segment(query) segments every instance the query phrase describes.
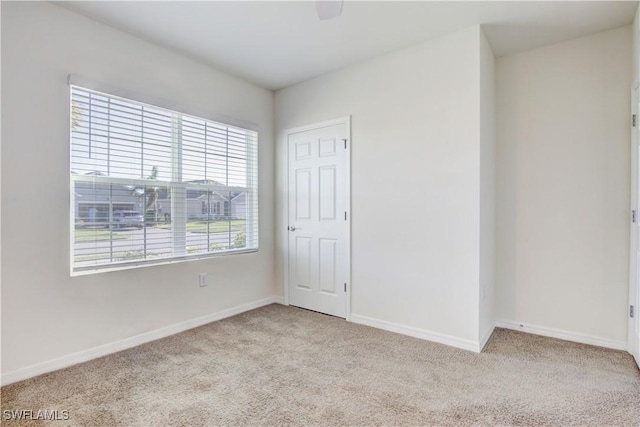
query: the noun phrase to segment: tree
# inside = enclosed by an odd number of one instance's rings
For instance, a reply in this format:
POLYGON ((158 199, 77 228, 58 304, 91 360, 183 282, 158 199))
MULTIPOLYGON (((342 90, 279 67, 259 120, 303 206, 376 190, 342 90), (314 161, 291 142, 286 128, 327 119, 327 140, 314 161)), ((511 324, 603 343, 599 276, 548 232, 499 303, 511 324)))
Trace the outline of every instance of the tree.
MULTIPOLYGON (((133 187, 133 194, 144 200, 144 215, 146 221, 149 213, 151 213, 153 220, 157 222, 158 218, 157 202, 161 188, 156 186, 146 186, 142 187, 133 187)), ((146 179, 153 181, 157 181, 158 173, 158 167, 153 166, 150 174, 146 179)))
POLYGON ((74 130, 79 126, 79 123, 82 117, 82 111, 78 106, 76 101, 72 99, 71 104, 71 129, 74 130))
MULTIPOLYGON (((152 207, 155 214, 154 218, 157 222, 157 209, 156 204, 159 196, 158 191, 158 187, 145 187, 145 212, 151 211, 152 207)), ((156 182, 158 174, 158 168, 155 166, 153 166, 150 176, 147 178, 156 182)))

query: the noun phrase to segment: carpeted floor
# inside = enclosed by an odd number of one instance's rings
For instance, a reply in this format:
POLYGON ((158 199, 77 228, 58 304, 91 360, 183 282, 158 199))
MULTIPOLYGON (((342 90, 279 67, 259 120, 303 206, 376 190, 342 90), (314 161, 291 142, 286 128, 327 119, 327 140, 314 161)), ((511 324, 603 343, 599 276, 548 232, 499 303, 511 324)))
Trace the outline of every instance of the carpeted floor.
MULTIPOLYGON (((49 425, 107 426, 294 425, 548 425, 640 426, 640 373, 627 353, 500 329, 496 329, 484 352, 479 354, 350 323, 324 315, 291 307, 272 305, 83 364, 2 387, 2 410, 23 409, 68 410, 69 421, 50 421, 49 425)), ((22 423, 3 421, 3 425, 30 425, 22 423)))

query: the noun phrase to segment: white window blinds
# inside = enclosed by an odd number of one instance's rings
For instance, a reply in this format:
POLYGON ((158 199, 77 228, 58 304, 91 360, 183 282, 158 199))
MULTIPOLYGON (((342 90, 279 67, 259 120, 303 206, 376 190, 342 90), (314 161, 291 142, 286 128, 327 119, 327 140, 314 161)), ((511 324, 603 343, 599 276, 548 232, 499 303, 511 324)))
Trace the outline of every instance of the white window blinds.
POLYGON ((71 85, 71 157, 70 168, 72 212, 72 272, 79 272, 206 256, 213 254, 253 251, 258 249, 257 159, 257 132, 190 116, 165 109, 71 85))

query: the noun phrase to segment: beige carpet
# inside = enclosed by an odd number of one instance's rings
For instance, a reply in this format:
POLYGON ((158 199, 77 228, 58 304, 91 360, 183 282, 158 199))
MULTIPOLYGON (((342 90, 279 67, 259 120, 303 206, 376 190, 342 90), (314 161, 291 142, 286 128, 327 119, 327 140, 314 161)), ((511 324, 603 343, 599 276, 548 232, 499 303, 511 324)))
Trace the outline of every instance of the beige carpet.
MULTIPOLYGON (((48 425, 115 426, 284 425, 591 425, 640 426, 640 373, 627 353, 497 329, 482 355, 350 323, 297 308, 272 305, 132 349, 2 388, 2 409, 53 409, 69 411, 69 421, 52 421, 48 425)), ((7 426, 21 423, 2 421, 7 426)))

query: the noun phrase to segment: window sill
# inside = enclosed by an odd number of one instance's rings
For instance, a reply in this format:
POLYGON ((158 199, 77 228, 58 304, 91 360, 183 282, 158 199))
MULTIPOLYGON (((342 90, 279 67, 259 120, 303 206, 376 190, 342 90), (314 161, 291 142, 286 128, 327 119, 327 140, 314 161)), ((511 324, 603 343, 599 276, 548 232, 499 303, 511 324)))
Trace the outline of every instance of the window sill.
POLYGON ((206 259, 226 257, 228 256, 255 253, 260 249, 250 249, 203 254, 193 255, 188 255, 180 257, 169 258, 154 260, 140 260, 117 263, 118 264, 107 264, 103 266, 92 266, 73 268, 70 273, 70 277, 82 276, 94 274, 134 269, 144 267, 173 264, 192 261, 196 261, 206 259))

